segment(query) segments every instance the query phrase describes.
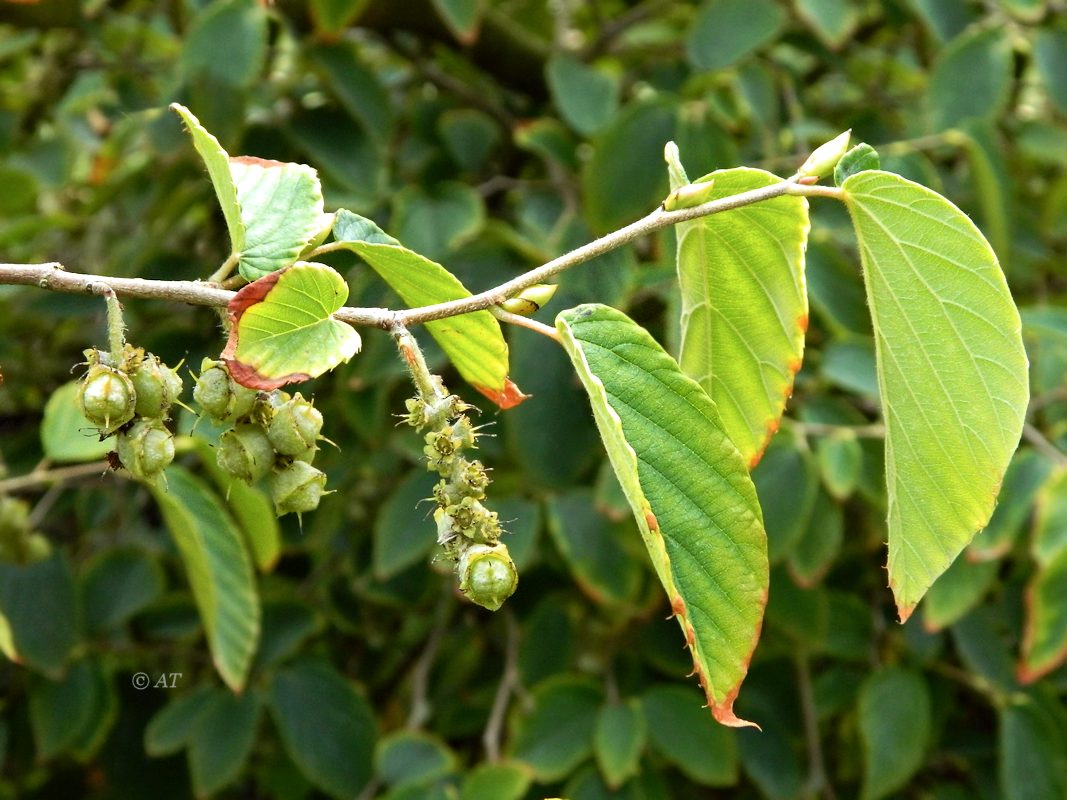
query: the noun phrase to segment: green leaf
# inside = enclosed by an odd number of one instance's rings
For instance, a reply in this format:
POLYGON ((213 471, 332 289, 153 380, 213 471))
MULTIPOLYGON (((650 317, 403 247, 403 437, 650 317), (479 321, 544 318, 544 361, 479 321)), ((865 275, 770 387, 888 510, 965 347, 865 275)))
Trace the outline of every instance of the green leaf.
POLYGON ((854 146, 843 155, 834 168, 834 183, 839 187, 851 176, 860 172, 868 170, 876 170, 880 168, 880 160, 877 151, 867 143, 861 143, 854 146))
POLYGON ((591 491, 576 490, 552 498, 549 502, 548 529, 582 591, 597 603, 616 606, 636 603, 642 576, 641 566, 629 549, 620 543, 621 535, 631 535, 631 526, 611 522, 595 508, 591 491))
POLYGON ((464 44, 469 45, 476 41, 483 10, 484 0, 432 0, 433 7, 459 41, 464 44))
POLYGON ((844 515, 841 507, 826 492, 820 491, 816 496, 806 528, 790 550, 788 563, 791 575, 799 585, 806 588, 816 585, 831 567, 839 552, 844 539, 844 515))
POLYGON ((77 638, 78 612, 74 580, 69 563, 63 554, 56 552, 51 558, 24 566, 0 563, 0 650, 10 659, 38 670, 57 680, 62 674, 77 638))
POLYGON ((869 338, 831 343, 823 351, 823 359, 820 369, 822 376, 831 383, 850 392, 875 398, 879 396, 879 388, 876 363, 875 348, 869 338))
POLYGON ((176 102, 169 107, 181 117, 207 170, 225 219, 233 253, 239 253, 245 247, 245 229, 242 221, 236 186, 230 168, 229 156, 215 137, 208 132, 188 109, 176 102))
POLYGON ((196 717, 188 744, 189 769, 193 787, 198 798, 208 796, 235 782, 244 771, 253 746, 261 710, 260 696, 251 691, 239 696, 217 688, 210 693, 196 717))
POLYGON ((968 31, 955 38, 943 51, 934 67, 927 89, 927 102, 931 111, 934 130, 942 130, 952 128, 969 119, 993 119, 1003 111, 1009 98, 1012 75, 1012 53, 1010 40, 999 26, 982 30, 968 31))
POLYGON ((498 124, 487 114, 477 109, 453 109, 443 113, 438 122, 438 130, 449 154, 460 167, 467 170, 476 171, 482 168, 500 141, 500 130, 498 124))
POLYGON ((871 171, 852 176, 843 186, 858 238, 876 337, 878 377, 886 429, 886 472, 889 506, 889 577, 901 619, 905 621, 927 589, 989 520, 1003 476, 1019 440, 1028 399, 1028 375, 1019 317, 996 257, 981 234, 960 210, 932 191, 890 173, 871 171))
POLYGON ((262 630, 259 647, 255 661, 256 670, 281 661, 291 656, 303 646, 307 638, 321 631, 323 624, 322 619, 307 605, 294 601, 279 600, 266 602, 263 607, 262 630))
POLYGON ((556 54, 546 64, 546 76, 551 96, 563 119, 576 131, 585 136, 595 134, 609 122, 618 111, 620 87, 615 77, 585 64, 566 54, 556 54))
POLYGON ((373 562, 375 575, 382 580, 388 579, 412 565, 426 559, 436 544, 436 530, 425 500, 431 496, 438 477, 418 468, 408 475, 385 500, 375 520, 373 546, 373 562))
POLYGON ((742 458, 722 429, 712 401, 696 383, 682 374, 677 365, 647 333, 621 312, 600 305, 584 305, 561 313, 555 320, 563 343, 590 398, 593 413, 613 467, 633 511, 649 554, 693 655, 694 666, 716 720, 729 725, 745 725, 731 709, 758 638, 768 587, 767 544, 757 497, 742 458))
POLYGON ((263 69, 267 56, 268 18, 266 8, 254 0, 217 0, 201 13, 197 14, 185 37, 182 52, 182 64, 187 82, 194 85, 205 79, 233 88, 249 88, 255 83, 263 69))
POLYGON ((1067 796, 1067 738, 1064 734, 1062 725, 1051 709, 1038 702, 1024 702, 1010 705, 1001 711, 999 740, 1000 782, 1006 800, 1042 800, 1067 796))
POLYGON ((878 800, 904 787, 922 764, 926 748, 931 735, 931 704, 929 690, 923 676, 910 670, 898 667, 887 667, 871 675, 862 686, 858 703, 859 728, 863 743, 865 763, 862 800, 878 800))
POLYGON ((973 609, 995 582, 1000 564, 995 561, 972 562, 961 555, 929 590, 924 604, 923 625, 927 631, 939 631, 952 625, 973 609))
POLYGON ((1032 547, 1033 556, 1039 565, 1046 565, 1059 556, 1061 552, 1067 548, 1067 470, 1057 469, 1042 487, 1037 498, 1032 547))
MULTIPOLYGON (((439 264, 400 245, 385 234, 371 221, 345 210, 337 211, 333 232, 335 240, 358 255, 382 277, 410 308, 470 297, 469 293, 459 280, 439 264)), ((508 349, 497 321, 487 310, 427 323, 426 327, 464 379, 503 408, 510 408, 526 397, 508 379, 508 349)))
POLYGON ((71 381, 58 388, 51 396, 45 405, 40 431, 42 448, 45 457, 57 463, 91 461, 103 458, 113 447, 112 441, 100 439, 91 423, 82 415, 77 399, 80 381, 71 381))
POLYGON ((153 487, 153 493, 166 523, 182 557, 216 668, 223 681, 234 691, 241 691, 246 680, 259 635, 260 609, 251 563, 238 530, 213 492, 201 481, 179 466, 172 466, 167 470, 167 488, 153 487))
POLYGON ((512 756, 528 764, 539 782, 547 783, 560 780, 592 754, 594 730, 598 711, 603 701, 599 688, 589 681, 567 676, 562 676, 544 681, 531 694, 528 713, 520 720, 512 738, 512 756))
POLYGON ((797 10, 804 19, 811 25, 822 40, 833 49, 839 48, 849 39, 859 22, 860 16, 856 6, 848 0, 798 0, 796 4, 797 10))
POLYGON ((786 436, 773 442, 760 463, 752 473, 752 480, 759 496, 768 543, 768 555, 771 563, 776 563, 788 556, 807 528, 819 487, 818 471, 810 452, 801 448, 786 436))
POLYGON ((328 44, 318 44, 307 49, 308 56, 320 74, 324 83, 351 117, 361 122, 370 135, 382 140, 387 140, 392 127, 392 111, 389 95, 373 68, 363 61, 354 43, 340 42, 328 44))
POLYGON ((693 66, 698 70, 709 71, 722 69, 731 65, 774 38, 786 19, 785 11, 773 0, 710 0, 702 5, 686 40, 686 53, 693 66))
POLYGON ((694 782, 709 786, 728 786, 736 784, 738 779, 738 757, 735 738, 721 726, 714 725, 700 707, 691 689, 678 686, 656 686, 647 692, 641 701, 648 724, 649 739, 663 757, 675 765, 694 782))
POLYGON ((398 787, 414 785, 425 786, 455 770, 457 758, 439 738, 417 731, 397 731, 379 740, 374 759, 376 775, 386 784, 392 787, 398 787))
MULTIPOLYGON (((679 361, 686 374, 695 379, 714 400, 724 429, 751 468, 755 465, 777 427, 801 363, 808 313, 804 274, 804 253, 809 227, 806 199, 786 196, 679 224, 677 262, 682 298, 682 340, 679 361)), ((714 181, 713 200, 781 182, 774 174, 745 167, 714 172, 696 183, 714 181)), ((674 178, 672 190, 683 185, 674 178)))
POLYGON ((521 763, 504 761, 480 764, 465 776, 462 783, 460 795, 460 800, 522 800, 532 781, 532 776, 528 767, 521 763))
POLYGON ((253 281, 292 264, 323 227, 323 200, 321 187, 316 171, 311 167, 301 164, 272 161, 249 156, 229 158, 229 167, 236 190, 244 234, 243 246, 233 249, 239 256, 239 272, 246 280, 253 281))
POLYGON ((351 326, 335 318, 333 313, 343 307, 349 291, 344 279, 330 267, 317 263, 299 262, 293 266, 267 275, 241 289, 228 304, 231 326, 230 337, 222 355, 235 381, 250 388, 267 390, 316 377, 351 359, 360 350, 361 338, 351 326))
POLYGON ((372 777, 372 760, 377 732, 373 711, 361 694, 357 693, 348 681, 327 664, 309 660, 300 662, 276 674, 269 688, 270 710, 287 753, 308 780, 326 793, 347 797, 357 797, 372 777))
MULTIPOLYGON (((639 772, 641 755, 646 743, 647 725, 642 707, 635 699, 624 703, 607 705, 602 708, 597 718, 594 734, 594 751, 597 762, 608 786, 616 789, 639 772)), ((705 715, 701 714, 701 723, 707 722, 705 715)))
POLYGON ((998 503, 988 524, 975 538, 967 549, 967 557, 973 560, 992 560, 999 559, 1008 552, 1030 517, 1032 502, 1052 472, 1053 464, 1047 456, 1031 448, 1021 448, 1015 455, 1006 472, 998 503))
POLYGON ((107 632, 125 624, 131 617, 157 599, 162 593, 165 586, 165 577, 159 564, 142 550, 125 548, 105 550, 93 560, 81 577, 80 588, 85 628, 88 634, 107 632))
POLYGON ((400 239, 414 252, 424 254, 427 259, 440 259, 477 235, 485 225, 485 206, 481 197, 472 187, 456 182, 443 182, 428 190, 415 186, 409 186, 395 194, 393 227, 400 239))
POLYGON ((1050 27, 1039 30, 1033 40, 1033 59, 1051 101, 1060 113, 1067 114, 1067 31, 1050 27))
POLYGON ((35 742, 38 761, 45 761, 77 747, 80 739, 84 744, 93 738, 97 747, 102 743, 99 728, 110 724, 114 717, 113 708, 108 721, 109 704, 104 700, 110 689, 107 678, 96 660, 86 659, 72 665, 63 678, 57 681, 37 677, 31 684, 29 694, 29 719, 35 742))
POLYGON ((309 4, 313 20, 318 31, 329 35, 339 34, 355 22, 370 3, 370 0, 310 0, 309 4))
POLYGON ((862 449, 853 432, 844 428, 818 440, 815 445, 816 455, 822 478, 823 484, 832 497, 842 501, 847 499, 853 492, 858 482, 862 468, 862 449))
POLYGON ((1067 658, 1067 606, 1064 589, 1067 584, 1067 547, 1062 547, 1046 562, 1041 565, 1028 587, 1025 598, 1027 615, 1022 646, 1022 656, 1018 671, 1019 680, 1023 683, 1033 682, 1063 664, 1067 658))
POLYGON ((190 743, 196 730, 196 724, 200 715, 214 697, 217 690, 212 687, 201 685, 189 693, 173 700, 156 712, 145 729, 144 740, 145 751, 154 758, 171 755, 187 747, 190 743))

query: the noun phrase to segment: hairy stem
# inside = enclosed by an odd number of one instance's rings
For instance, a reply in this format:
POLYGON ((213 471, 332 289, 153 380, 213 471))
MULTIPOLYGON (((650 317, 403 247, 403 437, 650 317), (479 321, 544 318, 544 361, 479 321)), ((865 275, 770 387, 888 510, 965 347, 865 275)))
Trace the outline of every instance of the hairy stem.
POLYGON ((0 480, 0 494, 17 492, 34 489, 43 486, 50 486, 72 480, 88 477, 102 477, 108 470, 107 465, 101 460, 94 462, 52 469, 36 470, 20 476, 0 480))

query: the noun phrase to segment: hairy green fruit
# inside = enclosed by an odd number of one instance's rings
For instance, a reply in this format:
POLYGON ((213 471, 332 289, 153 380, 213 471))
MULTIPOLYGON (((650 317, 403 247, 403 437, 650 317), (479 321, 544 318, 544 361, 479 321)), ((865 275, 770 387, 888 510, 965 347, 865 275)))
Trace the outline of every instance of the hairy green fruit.
POLYGON ((222 422, 231 422, 249 414, 254 406, 257 392, 234 382, 223 363, 209 359, 204 359, 201 366, 201 372, 194 387, 193 395, 195 400, 210 417, 222 422))
POLYGON ((493 545, 472 545, 464 551, 460 558, 458 566, 461 592, 473 602, 492 611, 499 609, 505 600, 513 594, 517 587, 518 581, 517 571, 504 544, 498 543, 493 545))
POLYGON ((84 416, 104 433, 109 434, 126 424, 134 417, 136 404, 136 393, 133 382, 125 373, 115 368, 99 363, 94 363, 90 367, 79 389, 78 402, 84 416))
POLYGON ((301 456, 314 446, 322 429, 323 421, 322 414, 298 393, 296 396, 277 407, 267 429, 267 433, 274 448, 278 453, 293 457, 301 456))
POLYGON ((151 481, 158 477, 173 460, 175 453, 173 435, 159 419, 143 418, 136 421, 130 428, 119 435, 117 449, 119 459, 130 474, 139 479, 151 481))
POLYGON ((317 508, 324 491, 326 480, 325 474, 304 461, 294 461, 289 465, 272 473, 269 482, 270 493, 275 506, 275 512, 279 516, 289 513, 302 513, 309 512, 317 508))
POLYGON ((250 483, 266 476, 274 464, 274 449, 264 429, 258 425, 248 424, 239 424, 232 429, 223 433, 219 440, 217 451, 217 464, 231 476, 250 483))
POLYGON ((183 381, 177 371, 164 365, 154 354, 147 354, 130 376, 136 391, 136 401, 135 410, 137 415, 150 418, 166 418, 170 408, 180 395, 183 388, 183 381))

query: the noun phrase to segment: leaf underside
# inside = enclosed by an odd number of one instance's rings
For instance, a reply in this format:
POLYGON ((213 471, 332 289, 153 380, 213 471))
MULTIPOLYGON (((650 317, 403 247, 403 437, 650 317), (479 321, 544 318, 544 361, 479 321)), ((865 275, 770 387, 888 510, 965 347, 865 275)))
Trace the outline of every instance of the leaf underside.
POLYGON ((593 412, 611 462, 632 509, 653 564, 692 652, 694 667, 716 721, 733 726, 751 725, 735 716, 732 707, 759 636, 768 588, 767 544, 757 497, 742 457, 721 428, 713 403, 698 385, 683 374, 674 360, 639 326, 621 312, 602 305, 585 305, 560 313, 556 322, 562 341, 590 398, 593 412))
MULTIPOLYGON (((757 464, 771 436, 776 432, 801 363, 808 318, 804 252, 809 228, 807 201, 801 197, 784 196, 678 225, 678 273, 682 299, 680 364, 684 372, 698 382, 715 402, 723 426, 751 469, 757 464)), ((761 170, 744 167, 714 172, 694 184, 715 180, 709 201, 780 182, 781 178, 761 170)))
POLYGON ((907 619, 925 592, 990 518, 1005 471, 1019 440, 1028 399, 1027 359, 1023 348, 1020 319, 994 252, 969 218, 943 197, 898 175, 868 170, 850 177, 842 186, 857 233, 876 340, 877 372, 886 428, 886 473, 888 494, 889 580, 902 622, 907 619))

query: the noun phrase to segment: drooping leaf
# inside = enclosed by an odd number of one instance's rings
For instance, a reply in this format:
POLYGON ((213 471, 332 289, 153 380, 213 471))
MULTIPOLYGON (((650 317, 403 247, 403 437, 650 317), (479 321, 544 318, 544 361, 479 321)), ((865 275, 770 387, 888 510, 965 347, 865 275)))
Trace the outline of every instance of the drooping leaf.
POLYGON ((696 671, 716 720, 728 725, 749 725, 734 715, 732 707, 759 635, 768 586, 767 542, 757 498, 742 457, 722 429, 712 401, 696 383, 687 377, 647 332, 619 311, 600 305, 585 305, 560 313, 556 322, 562 341, 586 389, 613 468, 628 499, 655 568, 691 650, 696 671))
POLYGON ((55 679, 61 676, 76 642, 78 618, 77 599, 73 575, 67 558, 59 551, 48 559, 24 566, 0 562, 0 650, 11 660, 34 668, 55 679))
POLYGON ((697 69, 708 71, 721 69, 729 66, 772 39, 785 21, 786 15, 781 6, 773 0, 708 0, 702 6, 686 40, 686 52, 690 61, 697 69))
POLYGON ((722 727, 714 725, 694 702, 692 692, 684 687, 663 685, 651 688, 642 699, 642 709, 647 720, 650 741, 663 757, 676 766, 687 776, 697 783, 709 786, 726 786, 736 784, 738 777, 738 756, 735 738, 722 727))
POLYGON ((1044 800, 1050 798, 1067 796, 1067 741, 1061 719, 1057 719, 1054 709, 1030 698, 1003 708, 1000 715, 999 754, 1000 782, 1005 800, 1044 800))
POLYGON ((269 698, 271 713, 286 751, 305 777, 317 787, 332 795, 344 797, 357 797, 372 777, 372 759, 377 733, 373 712, 366 700, 354 689, 348 681, 327 664, 314 661, 301 661, 278 673, 271 682, 269 698))
POLYGON ((976 606, 995 581, 999 565, 996 561, 972 562, 960 556, 930 588, 925 601, 923 619, 924 628, 929 631, 939 631, 955 623, 976 606))
POLYGON ((112 441, 100 439, 95 428, 82 414, 77 401, 79 381, 72 381, 63 385, 54 392, 45 405, 40 431, 43 452, 47 458, 58 463, 91 461, 103 458, 113 447, 112 441))
POLYGON ((231 784, 239 778, 246 765, 253 746, 261 712, 261 702, 257 693, 249 691, 240 696, 221 689, 214 689, 196 717, 188 744, 189 770, 194 790, 198 797, 206 797, 231 784))
POLYGON ((588 681, 569 676, 563 676, 544 681, 532 694, 529 712, 520 720, 512 741, 512 756, 530 766, 539 782, 553 782, 563 778, 592 753, 594 730, 598 711, 602 703, 602 696, 598 687, 588 681))
POLYGON ((1067 114, 1067 30, 1048 27, 1038 31, 1033 42, 1033 55, 1035 64, 1051 101, 1061 113, 1067 114))
POLYGON ((858 714, 860 731, 864 747, 865 763, 862 800, 878 800, 905 786, 921 765, 931 733, 931 705, 928 686, 920 674, 900 667, 888 667, 871 675, 865 682, 860 693, 858 714))
POLYGON ((1026 606, 1027 616, 1022 647, 1022 656, 1018 669, 1019 680, 1023 683, 1030 683, 1062 665, 1067 658, 1067 604, 1065 600, 1065 588, 1067 584, 1067 547, 1062 547, 1047 562, 1041 565, 1028 588, 1026 595, 1026 606))
POLYGON ((796 9, 814 29, 817 34, 832 48, 837 49, 848 40, 859 21, 860 17, 856 6, 847 0, 797 0, 796 9))
MULTIPOLYGON (((418 307, 469 297, 469 293, 458 280, 442 266, 400 245, 369 220, 341 209, 337 213, 333 231, 334 239, 360 256, 385 280, 409 307, 418 307)), ((487 310, 427 323, 426 327, 451 360, 464 379, 503 408, 510 408, 526 398, 508 378, 508 349, 497 321, 487 310)))
POLYGON ((255 651, 259 633, 260 609, 251 563, 239 531, 213 492, 201 481, 179 466, 168 468, 166 487, 153 487, 153 493, 167 525, 182 557, 216 668, 223 681, 236 692, 243 688, 255 651))
POLYGON ((154 757, 168 756, 183 749, 190 743, 196 729, 196 723, 201 713, 215 696, 215 688, 205 685, 201 685, 192 691, 171 701, 156 712, 145 729, 144 740, 145 752, 154 757))
POLYGON ((43 762, 76 747, 80 740, 85 741, 93 738, 92 730, 109 721, 101 717, 107 714, 108 706, 102 699, 109 690, 107 679, 98 662, 92 659, 84 659, 73 664, 62 678, 56 681, 38 678, 31 683, 29 694, 29 719, 35 741, 37 758, 43 762))
POLYGON ((982 30, 967 31, 956 38, 944 49, 931 75, 927 90, 927 98, 936 131, 952 128, 969 119, 993 119, 1002 111, 1008 100, 1011 83, 1011 42, 1000 27, 992 27, 982 30))
POLYGON ((337 272, 323 264, 300 262, 282 271, 269 274, 241 289, 228 304, 231 326, 230 337, 222 355, 235 381, 251 388, 267 390, 316 377, 347 361, 360 350, 361 339, 351 326, 334 318, 333 314, 343 306, 348 296, 348 286, 337 272))
POLYGON ((598 716, 594 733, 594 753, 599 767, 609 787, 616 789, 639 772, 640 760, 647 739, 647 725, 643 709, 635 699, 624 703, 611 704, 603 707, 598 716))
POLYGON ((468 45, 477 40, 484 0, 432 0, 434 8, 460 42, 468 45))
POLYGON ((619 103, 619 82, 614 77, 583 63, 568 55, 556 55, 547 62, 546 75, 553 100, 564 120, 577 132, 586 136, 594 134, 610 121, 617 111, 619 103))
MULTIPOLYGON (((714 400, 725 430, 751 468, 755 465, 777 427, 801 363, 808 313, 804 274, 804 252, 809 226, 806 199, 784 196, 678 225, 678 273, 682 296, 680 365, 687 375, 695 379, 714 400)), ((747 167, 713 172, 697 182, 715 181, 711 200, 778 183, 781 179, 766 172, 747 167)), ((672 178, 672 189, 684 185, 678 178, 672 178)))
POLYGON ((1027 362, 1021 336, 1021 323, 996 257, 979 231, 961 211, 934 192, 890 173, 870 171, 851 176, 842 187, 856 228, 876 337, 878 379, 886 430, 886 471, 889 505, 889 577, 902 621, 906 620, 927 589, 990 518, 1004 473, 1019 440, 1028 399, 1027 362))

